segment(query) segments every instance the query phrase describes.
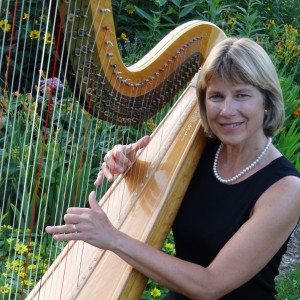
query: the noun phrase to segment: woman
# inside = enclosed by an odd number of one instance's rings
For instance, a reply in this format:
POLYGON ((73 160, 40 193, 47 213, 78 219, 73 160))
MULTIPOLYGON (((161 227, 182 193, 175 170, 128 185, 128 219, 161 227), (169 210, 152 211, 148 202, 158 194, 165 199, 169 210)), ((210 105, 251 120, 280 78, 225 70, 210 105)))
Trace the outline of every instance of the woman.
MULTIPOLYGON (((173 226, 177 257, 169 256, 138 241, 115 229, 97 203, 94 191, 89 198, 91 209, 69 208, 65 217, 66 225, 46 228, 47 232, 53 234, 55 240, 64 240, 81 239, 97 247, 111 250, 143 274, 171 290, 166 299, 274 299, 275 293, 274 279, 277 274, 280 261, 286 249, 287 240, 298 222, 300 214, 300 175, 273 145, 271 139, 279 130, 284 118, 283 100, 279 82, 274 66, 265 51, 251 39, 238 39, 228 38, 216 46, 207 59, 198 80, 197 88, 201 117, 205 131, 210 138, 181 206, 173 226), (76 235, 72 224, 76 224, 76 235)), ((105 176, 112 181, 115 174, 124 172, 130 165, 134 159, 136 151, 149 143, 149 137, 144 137, 135 144, 126 146, 117 146, 107 154, 95 184, 99 185, 105 176)))

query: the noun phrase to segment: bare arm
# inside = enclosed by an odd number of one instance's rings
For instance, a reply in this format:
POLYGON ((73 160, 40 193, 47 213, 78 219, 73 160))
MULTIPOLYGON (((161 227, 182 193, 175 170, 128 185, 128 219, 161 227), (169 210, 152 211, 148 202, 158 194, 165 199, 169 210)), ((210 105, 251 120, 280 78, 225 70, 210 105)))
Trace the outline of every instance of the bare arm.
POLYGON ((94 192, 89 197, 91 209, 70 208, 65 217, 66 225, 46 228, 47 232, 54 234, 54 240, 83 240, 97 247, 111 250, 141 272, 159 283, 192 299, 217 299, 238 287, 250 279, 264 267, 280 248, 296 225, 300 214, 300 179, 295 177, 286 177, 269 188, 260 198, 254 208, 252 216, 226 244, 211 264, 206 268, 169 256, 134 239, 119 231, 113 227, 96 201, 94 192), (72 228, 73 223, 77 224, 77 234, 73 233, 72 228), (66 235, 62 232, 72 232, 66 235))

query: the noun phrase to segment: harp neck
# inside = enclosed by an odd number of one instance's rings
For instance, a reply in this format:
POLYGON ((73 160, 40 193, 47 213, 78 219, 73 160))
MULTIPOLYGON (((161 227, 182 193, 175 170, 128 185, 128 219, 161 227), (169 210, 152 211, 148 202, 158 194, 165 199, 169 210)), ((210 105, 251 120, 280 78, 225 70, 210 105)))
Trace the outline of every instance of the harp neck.
POLYGON ((198 70, 212 48, 217 42, 225 37, 224 33, 216 26, 210 23, 201 21, 192 21, 179 26, 163 39, 143 58, 132 66, 126 67, 122 61, 115 32, 111 3, 107 0, 103 1, 91 0, 89 6, 82 3, 68 3, 66 15, 61 17, 64 21, 64 31, 70 42, 70 46, 74 54, 70 56, 73 72, 78 83, 78 74, 81 78, 81 82, 77 87, 81 98, 91 97, 89 104, 90 110, 95 116, 120 124, 136 124, 149 118, 158 111, 176 95, 198 70), (117 104, 115 109, 110 109, 112 101, 117 104), (141 109, 141 102, 149 104, 141 109), (84 28, 94 28, 88 31, 84 28))

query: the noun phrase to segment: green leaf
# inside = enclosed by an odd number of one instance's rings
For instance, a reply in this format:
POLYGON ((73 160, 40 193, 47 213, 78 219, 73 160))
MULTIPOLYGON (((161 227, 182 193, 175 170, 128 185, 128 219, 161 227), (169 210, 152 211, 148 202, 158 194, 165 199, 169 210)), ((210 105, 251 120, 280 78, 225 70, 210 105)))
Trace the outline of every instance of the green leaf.
POLYGON ((180 4, 181 0, 171 0, 174 5, 180 8, 181 7, 180 4))
POLYGON ((182 18, 189 14, 189 13, 193 11, 196 6, 196 4, 192 4, 192 5, 187 6, 179 13, 179 17, 182 18))
POLYGON ((135 10, 136 10, 137 14, 144 18, 148 20, 149 22, 154 23, 155 19, 154 21, 154 18, 143 10, 136 6, 134 6, 135 10))

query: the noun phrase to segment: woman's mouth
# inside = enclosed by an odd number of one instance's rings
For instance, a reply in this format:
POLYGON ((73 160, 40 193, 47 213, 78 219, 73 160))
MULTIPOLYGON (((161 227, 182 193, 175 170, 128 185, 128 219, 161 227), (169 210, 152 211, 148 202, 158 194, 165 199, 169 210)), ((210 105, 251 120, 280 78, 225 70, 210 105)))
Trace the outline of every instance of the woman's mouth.
POLYGON ((240 127, 243 123, 244 122, 236 122, 232 123, 220 123, 221 126, 225 129, 235 129, 240 127))

